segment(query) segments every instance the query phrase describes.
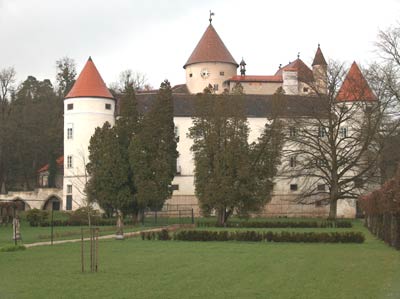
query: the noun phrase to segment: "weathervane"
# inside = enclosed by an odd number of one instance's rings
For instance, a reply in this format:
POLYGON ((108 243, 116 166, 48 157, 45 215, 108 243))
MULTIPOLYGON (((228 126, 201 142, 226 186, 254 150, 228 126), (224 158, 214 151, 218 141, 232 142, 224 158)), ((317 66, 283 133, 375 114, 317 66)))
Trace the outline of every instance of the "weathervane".
POLYGON ((210 10, 209 13, 209 19, 210 25, 212 22, 212 16, 213 16, 216 14, 210 10))

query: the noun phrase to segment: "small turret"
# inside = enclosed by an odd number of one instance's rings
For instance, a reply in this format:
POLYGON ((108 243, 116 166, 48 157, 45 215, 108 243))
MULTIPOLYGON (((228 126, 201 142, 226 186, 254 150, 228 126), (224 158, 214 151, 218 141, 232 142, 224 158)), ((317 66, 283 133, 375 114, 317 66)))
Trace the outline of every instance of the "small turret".
POLYGON ((242 59, 240 63, 240 70, 241 76, 245 76, 246 72, 246 64, 243 58, 242 59))
POLYGON ((312 64, 312 68, 316 91, 321 94, 327 94, 327 64, 323 54, 320 47, 320 44, 318 44, 318 47, 312 64))

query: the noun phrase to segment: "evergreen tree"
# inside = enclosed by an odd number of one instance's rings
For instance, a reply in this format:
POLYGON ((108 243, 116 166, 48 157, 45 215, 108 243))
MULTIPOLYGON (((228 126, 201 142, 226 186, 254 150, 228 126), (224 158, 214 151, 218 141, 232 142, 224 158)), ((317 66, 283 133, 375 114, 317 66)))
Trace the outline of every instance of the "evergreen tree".
MULTIPOLYGON (((129 166, 124 158, 121 154, 119 142, 116 133, 116 129, 112 127, 107 121, 102 128, 96 128, 95 132, 90 141, 89 150, 90 153, 89 158, 90 161, 87 166, 90 179, 87 185, 86 190, 89 201, 98 203, 103 209, 108 211, 111 209, 115 212, 122 218, 122 215, 128 214, 132 208, 132 199, 129 182, 127 175, 129 166)), ((117 231, 117 234, 122 234, 122 231, 117 231)))
POLYGON ((172 195, 172 191, 170 187, 171 183, 176 172, 176 161, 178 154, 176 150, 176 139, 174 130, 173 113, 173 100, 171 87, 169 81, 164 81, 161 85, 155 102, 148 113, 144 117, 139 131, 132 140, 130 147, 130 164, 135 170, 134 175, 134 179, 137 190, 136 198, 141 209, 148 208, 157 210, 162 207, 166 199, 172 195))
POLYGON ((196 194, 203 212, 208 213, 215 209, 217 211, 219 224, 224 224, 228 218, 235 210, 244 212, 245 201, 251 198, 250 181, 250 163, 249 146, 247 142, 248 134, 248 129, 243 96, 239 95, 212 95, 207 89, 204 94, 197 96, 196 115, 193 121, 193 125, 190 129, 190 135, 194 142, 192 149, 194 153, 195 167, 195 180, 196 194))
POLYGON ((205 90, 204 94, 198 95, 196 107, 196 113, 193 119, 193 125, 190 129, 190 136, 193 140, 192 150, 194 154, 195 166, 195 186, 200 205, 205 215, 216 210, 219 224, 223 225, 234 212, 243 215, 261 210, 270 199, 273 183, 273 179, 276 174, 282 145, 281 131, 279 122, 274 120, 267 124, 263 133, 256 144, 248 145, 248 134, 249 130, 246 115, 245 99, 241 87, 234 88, 233 94, 213 95, 209 90, 205 90))

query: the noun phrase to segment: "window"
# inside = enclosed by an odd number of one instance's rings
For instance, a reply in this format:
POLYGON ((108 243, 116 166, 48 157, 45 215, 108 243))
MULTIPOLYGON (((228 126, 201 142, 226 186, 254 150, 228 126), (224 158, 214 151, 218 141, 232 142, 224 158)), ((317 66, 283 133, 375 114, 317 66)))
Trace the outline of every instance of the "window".
POLYGON ((190 78, 194 76, 193 75, 191 72, 189 75, 190 78))
POLYGON ((68 123, 67 126, 67 139, 73 139, 73 125, 72 123, 68 123))
POLYGON ((72 104, 67 104, 67 110, 73 110, 74 106, 74 104, 70 103, 72 104))
POLYGON ((315 202, 315 207, 321 207, 322 206, 322 202, 323 201, 319 200, 315 202))
POLYGON ((318 184, 317 189, 317 191, 325 191, 325 184, 318 184))
POLYGON ((316 162, 316 166, 323 167, 321 166, 325 166, 325 161, 322 159, 317 159, 316 162))
POLYGON ((179 185, 178 184, 174 184, 172 185, 171 186, 171 190, 175 191, 173 190, 179 190, 179 185))
POLYGON ((72 210, 72 195, 67 195, 66 198, 66 210, 72 210))
POLYGON ((290 190, 293 191, 297 191, 298 189, 298 185, 296 184, 290 184, 290 190))
POLYGON ((217 91, 219 88, 218 84, 214 84, 214 91, 217 91))
POLYGON ((111 110, 112 106, 111 108, 111 104, 105 104, 105 109, 107 110, 111 110))
POLYGON ((220 71, 220 76, 224 76, 224 71, 220 71))
POLYGON ((292 156, 291 158, 290 156, 290 167, 296 167, 296 156, 292 156))
POLYGON ((296 127, 290 127, 289 130, 289 135, 290 137, 294 137, 298 134, 297 133, 296 127))
POLYGON ((73 166, 72 160, 72 156, 67 156, 67 168, 72 168, 73 166))
POLYGON ((303 88, 303 92, 308 93, 309 92, 309 88, 305 87, 303 88))
POLYGON ((67 185, 67 193, 70 194, 72 193, 72 185, 67 185))
POLYGON ((318 126, 318 136, 321 137, 325 137, 326 134, 325 129, 325 128, 320 126, 319 128, 318 126))
POLYGON ((341 127, 340 130, 340 135, 342 138, 346 138, 347 137, 348 131, 346 127, 341 127))

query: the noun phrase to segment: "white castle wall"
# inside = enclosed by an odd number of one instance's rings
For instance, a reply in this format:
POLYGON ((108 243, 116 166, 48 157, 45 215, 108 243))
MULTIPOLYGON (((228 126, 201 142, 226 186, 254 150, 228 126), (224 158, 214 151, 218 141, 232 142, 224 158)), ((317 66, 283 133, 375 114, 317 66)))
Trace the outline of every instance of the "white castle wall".
POLYGON ((72 185, 72 210, 76 209, 82 206, 85 198, 84 189, 85 184, 88 178, 85 174, 85 166, 88 162, 88 148, 91 136, 93 135, 96 127, 102 127, 105 122, 109 122, 113 127, 115 120, 114 116, 115 106, 115 100, 104 98, 82 97, 76 98, 68 98, 64 100, 64 173, 63 194, 64 204, 62 208, 66 210, 66 197, 71 194, 67 192, 67 185, 72 185), (73 133, 72 139, 68 139, 67 128, 72 125, 73 133), (68 156, 72 156, 73 163, 72 168, 67 168, 68 156), (67 109, 68 104, 74 104, 72 111, 67 109), (110 110, 106 110, 106 104, 112 105, 110 110))

